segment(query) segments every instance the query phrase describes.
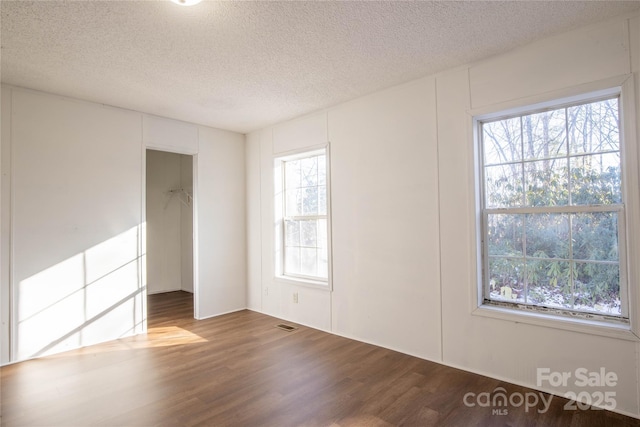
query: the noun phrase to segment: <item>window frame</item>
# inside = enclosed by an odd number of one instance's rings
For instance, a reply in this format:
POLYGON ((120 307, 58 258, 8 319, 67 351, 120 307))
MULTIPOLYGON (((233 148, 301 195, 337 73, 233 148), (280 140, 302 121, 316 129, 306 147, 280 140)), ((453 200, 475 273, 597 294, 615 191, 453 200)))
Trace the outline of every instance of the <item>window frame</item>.
POLYGON ((275 209, 274 210, 275 216, 274 220, 275 228, 275 278, 281 282, 312 287, 330 291, 332 286, 331 227, 331 195, 330 172, 330 156, 329 143, 324 144, 278 154, 274 158, 275 209), (299 274, 285 273, 286 252, 285 245, 285 222, 289 219, 297 220, 314 219, 326 219, 327 225, 327 278, 299 274), (326 181, 326 215, 298 215, 290 217, 286 217, 286 199, 285 195, 286 185, 285 166, 286 162, 318 156, 325 155, 326 181))
MULTIPOLYGON (((638 152, 636 134, 635 88, 632 75, 625 75, 592 83, 486 107, 469 110, 472 125, 471 140, 473 144, 474 173, 471 177, 475 191, 474 222, 475 244, 472 249, 472 254, 476 261, 471 299, 471 314, 521 323, 525 323, 635 341, 639 341, 640 323, 638 319, 638 305, 640 298, 637 286, 638 268, 634 265, 640 251, 640 239, 632 237, 639 231, 640 195, 638 191, 638 152), (486 217, 484 205, 485 189, 484 170, 484 160, 482 156, 481 123, 579 104, 597 101, 619 96, 619 120, 622 192, 623 215, 619 215, 619 232, 621 296, 626 292, 627 320, 609 319, 578 312, 563 313, 530 305, 503 304, 485 301, 486 286, 484 273, 488 263, 486 233, 486 217), (626 284, 622 290, 624 279, 626 284)), ((577 206, 566 206, 574 212, 577 206)))

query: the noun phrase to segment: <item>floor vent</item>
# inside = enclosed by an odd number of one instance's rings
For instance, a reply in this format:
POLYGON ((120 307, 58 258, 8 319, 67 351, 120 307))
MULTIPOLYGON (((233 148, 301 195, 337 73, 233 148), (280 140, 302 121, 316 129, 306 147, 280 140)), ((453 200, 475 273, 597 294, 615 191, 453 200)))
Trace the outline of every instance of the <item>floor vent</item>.
POLYGON ((298 328, 285 324, 279 324, 275 327, 286 331, 289 332, 296 330, 298 328))

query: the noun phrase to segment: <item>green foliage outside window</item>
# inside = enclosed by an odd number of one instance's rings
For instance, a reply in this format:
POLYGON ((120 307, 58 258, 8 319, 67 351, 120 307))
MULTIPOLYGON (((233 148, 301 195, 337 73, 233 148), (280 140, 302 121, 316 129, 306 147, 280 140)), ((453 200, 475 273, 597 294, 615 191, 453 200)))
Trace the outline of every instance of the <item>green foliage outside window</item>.
POLYGON ((485 225, 487 258, 485 277, 488 282, 489 299, 591 312, 617 316, 621 316, 620 261, 618 235, 618 220, 622 207, 622 191, 618 123, 618 98, 497 121, 483 124, 485 225))

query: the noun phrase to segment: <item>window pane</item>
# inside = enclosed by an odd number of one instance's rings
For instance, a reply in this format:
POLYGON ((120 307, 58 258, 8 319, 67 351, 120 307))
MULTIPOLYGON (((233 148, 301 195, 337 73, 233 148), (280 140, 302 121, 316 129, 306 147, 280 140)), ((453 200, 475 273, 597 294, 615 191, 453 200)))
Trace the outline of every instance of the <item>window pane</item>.
POLYGON ((513 302, 524 302, 524 287, 523 283, 524 265, 522 259, 515 259, 495 257, 489 257, 489 269, 490 291, 491 299, 513 302))
POLYGON ((290 189, 297 188, 301 186, 300 168, 300 160, 293 160, 285 162, 285 182, 286 188, 290 189))
POLYGON ((484 216, 486 223, 483 228, 486 245, 484 280, 489 293, 485 298, 524 304, 565 308, 570 310, 620 315, 627 310, 620 307, 620 264, 624 248, 620 248, 618 218, 624 211, 621 180, 621 146, 619 126, 619 98, 523 115, 519 117, 482 124, 482 165, 484 216), (605 205, 618 205, 615 212, 600 212, 605 205), (581 206, 572 212, 567 206, 581 206))
POLYGON ((499 255, 522 256, 523 252, 523 215, 517 215, 489 214, 487 220, 487 231, 489 255, 499 255))
POLYGON ((300 221, 294 221, 287 220, 285 223, 285 246, 301 246, 300 233, 300 221))
POLYGON ((300 221, 301 225, 301 246, 308 247, 316 247, 317 243, 317 235, 316 226, 317 220, 306 220, 304 221, 300 221))
POLYGON ((318 214, 321 215, 327 215, 327 209, 326 188, 325 186, 322 186, 318 187, 318 214))
POLYGON ((324 279, 328 278, 328 252, 327 201, 328 197, 326 185, 327 177, 326 155, 322 154, 284 161, 283 185, 284 189, 283 212, 276 210, 276 214, 282 222, 284 234, 283 243, 283 257, 280 261, 283 265, 283 274, 297 276, 308 276, 312 278, 324 279))
POLYGON ((567 259, 570 257, 569 248, 569 216, 566 214, 560 214, 547 213, 543 214, 527 214, 525 219, 526 223, 526 253, 528 257, 545 258, 560 258, 567 259))
POLYGON ((522 160, 522 146, 520 122, 520 117, 516 118, 497 121, 483 124, 483 142, 485 165, 505 163, 522 160))
POLYGON ((486 192, 485 197, 486 207, 490 208, 503 207, 515 207, 522 206, 523 202, 522 169, 522 164, 513 164, 509 165, 495 166, 485 167, 486 192))
POLYGON ((570 152, 573 154, 578 153, 589 153, 612 150, 617 151, 620 149, 619 137, 618 102, 618 98, 568 108, 570 152))
POLYGON ((297 188, 293 189, 287 189, 285 193, 286 197, 285 216, 297 216, 302 214, 301 208, 302 194, 302 189, 297 188))
POLYGON ((302 215, 318 215, 318 187, 306 187, 301 189, 302 193, 302 215))
POLYGON ((621 315, 621 307, 619 283, 619 264, 576 263, 575 296, 575 308, 577 309, 616 315, 621 315))
POLYGON ((300 257, 300 248, 296 247, 285 247, 285 261, 284 270, 285 274, 300 274, 301 270, 300 257))
POLYGON ((586 205, 593 204, 604 205, 621 203, 622 198, 621 185, 620 154, 618 153, 589 155, 577 157, 571 159, 571 174, 572 188, 571 193, 573 205, 586 205))
POLYGON ((301 164, 302 185, 303 187, 314 186, 318 186, 318 169, 317 165, 318 161, 318 156, 314 157, 306 158, 300 160, 301 164))
POLYGON ((568 176, 567 161, 565 157, 557 159, 529 162, 525 163, 525 177, 527 206, 552 206, 567 205, 569 201, 568 192, 568 176))
POLYGON ((524 159, 544 159, 566 155, 567 149, 566 138, 565 115, 565 109, 561 109, 523 116, 522 120, 524 143, 524 159))
POLYGON ((595 213, 587 213, 573 214, 572 219, 573 257, 577 260, 614 261, 619 261, 618 244, 618 217, 616 212, 597 212, 595 213))
POLYGON ((308 276, 317 276, 318 271, 317 266, 317 249, 313 248, 300 248, 300 274, 308 276))
POLYGON ((527 262, 527 302, 532 304, 541 305, 549 307, 555 307, 572 308, 570 276, 570 263, 565 261, 538 259, 529 259, 527 262))

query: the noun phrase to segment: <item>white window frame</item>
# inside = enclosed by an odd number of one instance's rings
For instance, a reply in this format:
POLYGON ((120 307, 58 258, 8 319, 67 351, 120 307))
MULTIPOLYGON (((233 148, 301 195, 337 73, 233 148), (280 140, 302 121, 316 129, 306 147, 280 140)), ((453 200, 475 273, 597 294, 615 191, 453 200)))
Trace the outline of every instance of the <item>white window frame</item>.
POLYGON ((471 297, 471 314, 519 323, 524 323, 640 342, 640 293, 638 288, 640 240, 637 236, 640 231, 640 197, 638 173, 638 146, 636 132, 635 88, 632 75, 625 75, 554 92, 469 111, 472 121, 472 140, 475 156, 475 173, 473 177, 476 197, 474 227, 476 231, 476 244, 472 252, 477 262, 475 271, 474 290, 471 297), (619 116, 621 145, 620 149, 622 169, 622 195, 625 208, 621 225, 625 230, 624 235, 619 236, 621 278, 625 276, 626 284, 625 288, 628 310, 628 321, 609 321, 596 316, 566 315, 550 310, 538 310, 533 306, 520 307, 486 303, 484 299, 484 283, 483 270, 485 266, 484 248, 483 188, 484 184, 480 139, 481 122, 522 115, 533 112, 602 99, 619 95, 619 116), (626 256, 621 255, 626 250, 626 256))
POLYGON ((330 156, 329 143, 279 154, 274 157, 274 199, 275 249, 275 277, 279 282, 307 286, 330 291, 332 286, 331 225, 331 203, 330 156), (321 154, 325 156, 326 162, 326 215, 310 215, 297 216, 289 218, 285 217, 285 206, 286 200, 284 196, 285 186, 285 175, 284 164, 289 161, 313 157, 321 154), (326 219, 327 223, 327 249, 328 277, 325 279, 321 277, 298 274, 285 273, 285 220, 290 219, 298 220, 311 219, 326 219))

